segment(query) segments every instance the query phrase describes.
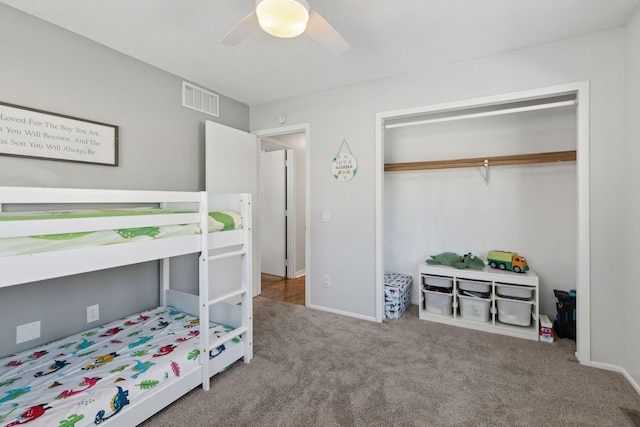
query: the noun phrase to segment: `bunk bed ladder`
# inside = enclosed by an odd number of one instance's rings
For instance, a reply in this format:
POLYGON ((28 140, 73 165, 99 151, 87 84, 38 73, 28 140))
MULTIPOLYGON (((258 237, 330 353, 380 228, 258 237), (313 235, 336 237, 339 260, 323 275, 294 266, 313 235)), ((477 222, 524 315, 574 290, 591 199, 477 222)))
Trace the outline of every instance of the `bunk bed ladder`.
POLYGON ((248 364, 253 357, 253 310, 252 306, 253 300, 253 262, 252 231, 252 205, 251 194, 248 193, 242 196, 244 199, 242 204, 243 208, 242 214, 245 219, 243 231, 243 237, 245 254, 241 260, 241 287, 245 292, 241 299, 242 307, 241 305, 242 326, 247 328, 243 342, 244 348, 243 352, 244 356, 244 362, 248 364))
MULTIPOLYGON (((251 200, 243 204, 242 218, 245 225, 242 249, 211 255, 208 248, 207 233, 203 233, 202 250, 200 257, 200 330, 201 361, 203 373, 203 388, 206 392, 210 387, 210 376, 208 360, 210 351, 219 347, 231 339, 242 336, 244 346, 243 353, 246 364, 252 357, 252 334, 251 330, 252 312, 251 286, 252 268, 250 255, 252 246, 251 237, 251 200), (214 298, 210 298, 209 291, 209 274, 211 261, 237 256, 241 257, 241 270, 240 287, 214 298), (210 308, 214 305, 237 297, 241 298, 241 325, 217 340, 211 341, 208 329, 210 308)), ((201 221, 206 225, 208 213, 204 211, 201 221)))
POLYGON ((252 229, 252 202, 250 194, 246 194, 242 197, 247 198, 242 202, 243 210, 242 214, 245 219, 243 231, 244 235, 243 237, 245 254, 241 260, 241 288, 245 290, 241 298, 241 306, 242 326, 248 328, 244 334, 243 341, 244 348, 243 352, 244 356, 244 362, 248 364, 253 357, 253 310, 252 305, 253 299, 253 290, 252 286, 253 282, 252 229))

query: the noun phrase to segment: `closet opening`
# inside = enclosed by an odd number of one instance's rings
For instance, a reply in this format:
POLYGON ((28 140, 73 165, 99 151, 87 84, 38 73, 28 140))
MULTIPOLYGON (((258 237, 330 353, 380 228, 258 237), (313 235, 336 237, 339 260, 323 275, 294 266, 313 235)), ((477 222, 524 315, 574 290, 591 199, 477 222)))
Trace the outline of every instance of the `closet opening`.
MULTIPOLYGON (((409 274, 413 277, 411 303, 422 303, 419 268, 429 257, 444 252, 471 253, 485 260, 489 250, 510 250, 524 255, 539 278, 539 312, 552 319, 556 316, 554 290, 577 290, 577 324, 576 355, 581 363, 590 364, 589 262, 588 155, 588 81, 545 88, 381 113, 376 114, 376 319, 381 322, 384 318, 383 276, 386 271, 409 274)), ((494 326, 498 320, 489 317, 494 326)))

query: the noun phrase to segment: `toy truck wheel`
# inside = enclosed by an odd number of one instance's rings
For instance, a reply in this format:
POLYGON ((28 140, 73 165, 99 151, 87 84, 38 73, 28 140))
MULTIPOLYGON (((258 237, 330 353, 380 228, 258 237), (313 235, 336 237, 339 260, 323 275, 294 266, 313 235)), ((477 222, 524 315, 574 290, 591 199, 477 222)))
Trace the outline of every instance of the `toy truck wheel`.
POLYGON ((491 268, 497 268, 497 263, 495 261, 491 261, 489 265, 490 265, 491 268))
POLYGON ((521 268, 518 266, 514 266, 513 269, 514 272, 519 273, 521 272, 521 268))
POLYGON ((499 269, 502 270, 506 270, 506 265, 504 263, 500 263, 499 265, 499 269))

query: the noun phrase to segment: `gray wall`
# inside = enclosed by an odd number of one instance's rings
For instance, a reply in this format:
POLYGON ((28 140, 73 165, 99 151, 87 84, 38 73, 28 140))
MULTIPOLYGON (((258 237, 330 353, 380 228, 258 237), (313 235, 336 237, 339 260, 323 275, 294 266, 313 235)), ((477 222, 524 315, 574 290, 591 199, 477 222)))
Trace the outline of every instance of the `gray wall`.
MULTIPOLYGON (((249 107, 221 95, 219 119, 181 106, 181 79, 151 66, 4 5, 0 3, 0 51, 2 55, 0 71, 0 101, 120 126, 119 167, 112 167, 0 156, 0 185, 197 191, 205 189, 204 166, 204 144, 205 120, 212 120, 246 131, 249 126, 249 107)), ((156 262, 0 290, 0 356, 86 328, 86 305, 100 304, 101 323, 158 304, 156 262), (16 325, 42 320, 42 339, 15 346, 16 325)), ((197 283, 197 269, 190 268, 197 263, 187 260, 177 275, 180 280, 197 283)), ((206 88, 216 92, 218 88, 206 88)))
POLYGON ((640 169, 637 165, 637 160, 640 156, 640 123, 638 119, 640 112, 640 12, 636 12, 625 28, 625 59, 624 80, 625 98, 624 109, 625 125, 624 170, 623 204, 625 237, 623 248, 623 277, 621 290, 619 298, 622 315, 624 352, 623 359, 623 366, 627 372, 634 380, 639 394, 640 374, 640 335, 637 329, 640 324, 640 311, 637 306, 640 301, 640 277, 637 266, 637 257, 640 252, 640 184, 640 169))
POLYGON ((590 168, 591 298, 591 355, 593 360, 619 366, 623 363, 620 300, 622 272, 621 247, 622 229, 621 194, 613 189, 622 188, 622 108, 623 30, 613 30, 457 63, 401 76, 251 107, 251 130, 277 128, 274 118, 280 113, 286 114, 289 124, 310 123, 310 140, 307 148, 310 152, 310 262, 307 266, 311 304, 368 317, 375 316, 375 115, 379 112, 589 80, 591 97, 590 126, 591 161, 590 168), (358 174, 353 180, 345 183, 335 181, 330 174, 330 162, 343 139, 347 140, 359 166, 358 174), (331 210, 331 223, 321 223, 321 210, 331 210), (324 273, 332 276, 331 288, 321 286, 324 273))

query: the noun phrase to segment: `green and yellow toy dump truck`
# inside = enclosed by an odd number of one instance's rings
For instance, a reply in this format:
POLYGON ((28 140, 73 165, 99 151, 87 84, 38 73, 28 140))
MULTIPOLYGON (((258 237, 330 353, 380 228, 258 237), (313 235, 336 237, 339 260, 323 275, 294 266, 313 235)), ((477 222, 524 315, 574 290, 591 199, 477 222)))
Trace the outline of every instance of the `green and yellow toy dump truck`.
POLYGON ((510 270, 517 273, 526 272, 529 268, 526 259, 516 253, 496 250, 488 251, 487 258, 488 264, 493 268, 497 268, 501 270, 510 270))

